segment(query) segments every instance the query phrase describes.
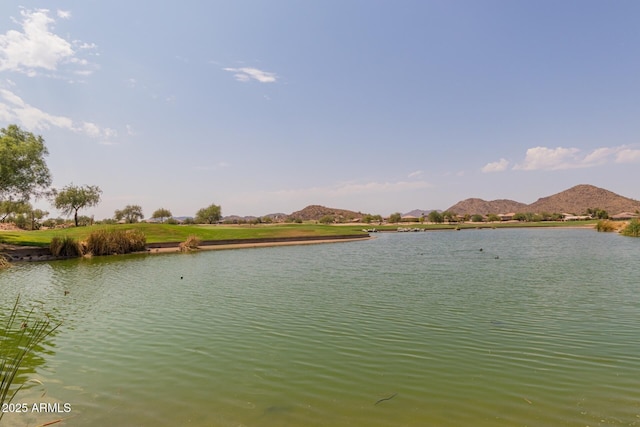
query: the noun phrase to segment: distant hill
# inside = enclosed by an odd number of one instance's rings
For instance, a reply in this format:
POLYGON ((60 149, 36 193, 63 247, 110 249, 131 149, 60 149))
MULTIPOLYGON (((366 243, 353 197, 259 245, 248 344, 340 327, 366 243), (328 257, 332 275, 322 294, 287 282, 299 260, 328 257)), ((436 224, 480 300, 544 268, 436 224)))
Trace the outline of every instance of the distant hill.
POLYGON ((574 187, 551 196, 541 198, 528 206, 528 211, 533 212, 568 213, 581 214, 590 208, 596 208, 605 210, 611 215, 627 211, 632 212, 640 209, 640 202, 617 194, 607 190, 590 185, 578 185, 574 187))
POLYGON ((459 215, 471 214, 508 213, 512 212, 519 213, 531 212, 536 213, 546 212, 551 213, 571 213, 579 215, 585 213, 589 208, 593 209, 597 208, 605 210, 611 215, 627 211, 634 212, 640 209, 640 202, 592 185, 582 184, 550 196, 544 197, 529 205, 511 200, 501 200, 487 201, 475 198, 464 200, 447 209, 459 215))
POLYGON ((447 209, 449 211, 459 215, 470 215, 477 214, 486 215, 492 213, 511 213, 528 212, 526 204, 511 200, 503 199, 488 201, 477 198, 470 198, 459 202, 447 209))
POLYGON ((310 205, 299 211, 294 212, 289 215, 289 217, 302 219, 303 221, 314 220, 318 220, 327 215, 331 215, 337 220, 350 220, 363 217, 364 213, 340 209, 333 208, 317 205, 310 205))

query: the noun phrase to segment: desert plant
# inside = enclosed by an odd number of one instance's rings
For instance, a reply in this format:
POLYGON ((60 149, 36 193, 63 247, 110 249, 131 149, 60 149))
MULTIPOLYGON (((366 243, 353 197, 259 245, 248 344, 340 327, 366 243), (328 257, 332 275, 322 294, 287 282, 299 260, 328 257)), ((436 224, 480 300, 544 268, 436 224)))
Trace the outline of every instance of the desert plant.
MULTIPOLYGON (((9 315, 5 329, 0 331, 0 406, 11 403, 15 396, 23 387, 25 383, 15 384, 23 362, 44 339, 57 329, 59 325, 52 325, 48 317, 36 318, 32 308, 26 315, 20 316, 20 300, 18 296, 12 310, 9 315)), ((0 411, 0 421, 2 418, 4 411, 0 411)))
POLYGON ((0 254, 0 270, 10 267, 10 263, 8 259, 2 254, 0 254))
POLYGON ((146 238, 143 232, 139 230, 121 230, 113 229, 111 230, 103 229, 94 231, 89 235, 85 243, 87 252, 97 256, 101 255, 124 254, 144 250, 146 246, 146 238))
POLYGON ((636 218, 630 221, 627 225, 620 233, 626 236, 636 237, 640 237, 640 221, 636 218))
POLYGON ((83 253, 81 245, 74 238, 69 236, 61 237, 54 237, 51 239, 50 248, 51 254, 56 257, 62 256, 63 257, 80 257, 83 253))
POLYGON ((599 232, 612 232, 616 230, 615 224, 612 221, 608 220, 599 220, 596 225, 596 230, 599 232))
POLYGON ((181 251, 186 252, 198 249, 198 247, 201 243, 201 241, 198 237, 194 235, 190 235, 185 242, 179 243, 179 247, 181 251))

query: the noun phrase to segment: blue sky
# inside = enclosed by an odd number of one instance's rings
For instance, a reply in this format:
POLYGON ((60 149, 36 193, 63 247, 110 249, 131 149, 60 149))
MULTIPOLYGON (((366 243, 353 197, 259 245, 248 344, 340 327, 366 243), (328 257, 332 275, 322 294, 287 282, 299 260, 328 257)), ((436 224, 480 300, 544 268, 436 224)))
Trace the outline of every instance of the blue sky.
MULTIPOLYGON (((104 191, 101 205, 83 213, 106 219, 128 204, 142 205, 146 217, 161 206, 177 215, 190 215, 213 202, 222 206, 223 215, 260 215, 276 212, 290 213, 313 203, 382 215, 416 209, 444 209, 467 197, 511 199, 527 203, 581 183, 593 184, 639 200, 640 164, 640 3, 635 1, 293 1, 182 1, 178 2, 67 0, 54 2, 4 0, 0 5, 0 126, 15 123, 45 138, 50 154, 47 160, 57 188, 69 183, 97 185, 104 191)), ((38 202, 54 216, 58 213, 45 202, 38 202)))

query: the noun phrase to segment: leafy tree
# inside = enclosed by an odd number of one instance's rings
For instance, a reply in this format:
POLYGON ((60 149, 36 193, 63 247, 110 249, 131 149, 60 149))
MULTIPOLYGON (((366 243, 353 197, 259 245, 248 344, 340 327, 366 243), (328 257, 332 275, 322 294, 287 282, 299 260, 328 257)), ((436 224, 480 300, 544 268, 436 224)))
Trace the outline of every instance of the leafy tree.
POLYGON ((135 223, 144 217, 141 206, 137 205, 127 205, 124 209, 115 211, 114 216, 117 221, 120 221, 124 219, 126 223, 135 223))
POLYGON ((28 202, 24 201, 17 201, 7 200, 5 201, 0 201, 0 222, 5 222, 6 219, 10 217, 14 214, 22 214, 30 210, 31 206, 28 202))
POLYGON ((493 214, 487 214, 487 221, 492 222, 496 222, 501 221, 501 218, 496 214, 491 213, 493 214))
POLYGON ((429 212, 428 217, 429 221, 433 223, 441 223, 444 221, 444 217, 440 212, 433 210, 429 212))
POLYGON ((167 209, 163 208, 159 208, 153 213, 152 218, 156 219, 160 219, 160 222, 163 223, 165 218, 169 218, 172 217, 172 213, 167 209))
POLYGON ((443 219, 449 222, 452 222, 457 220, 457 216, 454 212, 450 211, 443 211, 442 214, 443 219))
POLYGON ((196 212, 195 221, 197 223, 202 223, 211 224, 215 223, 221 219, 221 206, 213 204, 196 212))
POLYGON ((325 215, 319 219, 319 222, 323 224, 329 224, 334 222, 334 217, 330 215, 325 215))
POLYGON ((398 223, 401 221, 402 217, 401 213, 397 212, 390 215, 388 221, 390 223, 398 223))
POLYGON ((482 215, 478 214, 475 214, 471 216, 471 222, 483 222, 484 219, 482 215))
POLYGON ((27 200, 33 195, 37 197, 42 194, 51 185, 51 176, 44 159, 48 154, 43 138, 22 130, 16 125, 10 125, 6 128, 0 129, 0 200, 27 200))
POLYGON ((55 192, 54 203, 55 208, 59 210, 65 215, 74 214, 74 221, 76 228, 78 225, 78 211, 92 206, 96 206, 100 201, 102 190, 97 186, 91 186, 87 185, 83 186, 74 186, 73 184, 69 184, 60 191, 55 192))

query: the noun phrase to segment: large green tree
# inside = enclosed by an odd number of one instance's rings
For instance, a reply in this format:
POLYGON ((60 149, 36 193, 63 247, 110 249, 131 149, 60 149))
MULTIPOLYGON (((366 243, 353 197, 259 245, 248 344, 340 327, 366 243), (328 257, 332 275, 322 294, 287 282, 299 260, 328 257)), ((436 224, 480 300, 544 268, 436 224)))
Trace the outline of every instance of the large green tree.
POLYGON ((159 208, 153 213, 152 218, 157 219, 159 219, 161 223, 163 223, 165 218, 169 218, 173 216, 172 215, 171 211, 165 208, 159 208))
POLYGON ((54 199, 54 204, 55 208, 61 211, 65 215, 74 214, 74 221, 76 228, 78 225, 78 210, 97 205, 100 201, 102 190, 97 186, 83 185, 85 186, 76 186, 70 183, 61 190, 56 192, 54 199))
POLYGON ((28 200, 32 196, 40 196, 51 184, 51 176, 44 159, 48 152, 42 137, 23 130, 18 125, 10 125, 6 128, 0 129, 0 200, 28 200))
POLYGON ((196 214, 195 221, 197 223, 202 223, 211 224, 215 223, 221 219, 221 206, 213 204, 205 208, 198 210, 196 214))
POLYGON ((124 219, 127 223, 136 223, 144 217, 142 207, 138 205, 128 205, 121 210, 116 210, 114 215, 116 220, 120 221, 124 219))

